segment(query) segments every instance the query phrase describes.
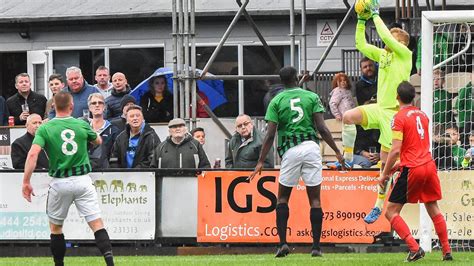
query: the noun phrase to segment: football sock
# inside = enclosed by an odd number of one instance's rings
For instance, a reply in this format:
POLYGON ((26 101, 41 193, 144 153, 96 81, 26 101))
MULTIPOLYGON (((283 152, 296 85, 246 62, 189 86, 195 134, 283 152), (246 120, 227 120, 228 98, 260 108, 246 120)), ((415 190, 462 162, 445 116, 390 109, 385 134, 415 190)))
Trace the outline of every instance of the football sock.
POLYGON ((419 248, 418 244, 411 234, 409 228, 401 216, 397 215, 390 220, 391 225, 397 233, 401 239, 405 241, 405 242, 408 246, 410 251, 413 252, 417 252, 419 248))
POLYGON ((50 242, 50 248, 53 255, 55 266, 63 266, 64 264, 64 259, 66 251, 66 243, 64 238, 64 234, 51 234, 50 237, 51 241, 50 242))
POLYGON ((344 152, 344 159, 348 162, 352 162, 353 158, 354 149, 355 141, 357 133, 355 125, 343 124, 342 131, 342 141, 344 152))
POLYGON ((322 227, 323 217, 323 212, 321 208, 311 208, 310 211, 310 218, 313 237, 313 244, 312 248, 315 249, 320 249, 320 240, 322 227))
POLYGON ((107 231, 103 228, 94 233, 96 244, 98 248, 104 257, 107 266, 113 266, 114 264, 113 259, 112 248, 109 237, 107 231))
MULTIPOLYGON (((387 181, 387 182, 384 188, 382 189, 383 188, 378 185, 377 186, 378 193, 377 194, 377 198, 375 203, 375 207, 378 207, 381 211, 383 208, 384 204, 387 193, 389 190, 392 182, 392 178, 390 177, 387 181)), ((382 166, 380 169, 380 176, 383 171, 384 167, 384 164, 382 164, 382 166)))
POLYGON ((277 230, 280 240, 280 245, 282 245, 286 243, 286 232, 289 215, 289 211, 288 204, 284 203, 278 203, 276 207, 276 218, 277 230))
POLYGON ((443 255, 444 255, 451 252, 451 249, 448 241, 447 228, 446 222, 443 215, 440 212, 439 214, 433 217, 432 219, 435 229, 436 232, 438 236, 442 247, 443 255))

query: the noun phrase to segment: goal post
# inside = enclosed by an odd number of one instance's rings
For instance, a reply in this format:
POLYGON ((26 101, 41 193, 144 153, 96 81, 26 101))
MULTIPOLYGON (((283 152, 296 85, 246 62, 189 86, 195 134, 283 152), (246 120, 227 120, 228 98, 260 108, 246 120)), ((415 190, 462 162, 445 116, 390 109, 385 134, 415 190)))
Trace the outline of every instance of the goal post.
MULTIPOLYGON (((434 76, 433 72, 436 68, 445 70, 452 75, 456 68, 458 72, 467 72, 466 69, 472 72, 472 50, 471 29, 474 28, 474 12, 471 10, 460 10, 458 11, 423 11, 421 17, 421 44, 423 48, 421 58, 421 109, 430 117, 429 132, 430 138, 433 144, 433 136, 434 126, 433 121, 434 113, 434 76), (447 42, 446 41, 447 53, 445 59, 440 62, 435 62, 436 53, 440 50, 434 51, 435 34, 445 34, 447 42), (466 53, 470 53, 471 61, 467 62, 461 66, 455 65, 460 63, 456 59, 461 56, 465 57, 466 53), (457 42, 455 38, 461 34, 465 34, 464 43, 457 42), (460 28, 467 30, 467 33, 461 32, 460 28), (462 66, 464 71, 458 71, 462 66)), ((431 220, 423 204, 420 204, 420 217, 419 232, 420 246, 426 251, 431 251, 432 247, 432 238, 434 238, 431 220)), ((447 169, 460 178, 464 175, 459 168, 447 169)), ((461 82, 469 83, 469 79, 465 78, 461 82)), ((452 92, 453 97, 458 92, 452 92)), ((454 123, 458 123, 461 121, 455 121, 453 116, 454 123)), ((431 148, 434 148, 432 143, 431 148)), ((437 155, 433 154, 434 158, 437 155)))

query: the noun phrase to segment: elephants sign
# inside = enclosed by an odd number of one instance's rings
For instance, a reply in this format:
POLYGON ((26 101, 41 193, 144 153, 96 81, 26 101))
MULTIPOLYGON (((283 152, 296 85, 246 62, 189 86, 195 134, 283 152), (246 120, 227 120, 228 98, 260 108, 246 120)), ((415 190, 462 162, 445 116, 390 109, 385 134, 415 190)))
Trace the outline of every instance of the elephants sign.
MULTIPOLYGON (((102 173, 98 172, 90 174, 97 192, 103 219, 111 239, 116 240, 145 240, 154 239, 155 233, 155 172, 110 172, 102 173)), ((32 204, 22 198, 21 191, 22 173, 2 173, 0 177, 1 188, 0 189, 0 240, 14 239, 19 240, 34 240, 49 239, 48 218, 44 212, 50 179, 46 173, 35 173, 32 178, 32 185, 36 195, 32 199, 32 204)), ((64 224, 64 232, 66 239, 75 239, 79 240, 94 239, 94 235, 89 228, 83 218, 79 217, 76 208, 72 206, 69 210, 68 217, 64 224)))

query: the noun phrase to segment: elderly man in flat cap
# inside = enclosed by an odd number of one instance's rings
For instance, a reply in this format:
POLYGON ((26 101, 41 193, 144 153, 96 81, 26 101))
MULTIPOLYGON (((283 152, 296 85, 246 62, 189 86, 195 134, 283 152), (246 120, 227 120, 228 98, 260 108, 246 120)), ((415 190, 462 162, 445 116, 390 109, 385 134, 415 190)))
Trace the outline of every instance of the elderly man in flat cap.
POLYGON ((184 119, 176 118, 169 122, 168 126, 170 135, 154 149, 151 165, 152 168, 210 168, 210 164, 201 144, 189 134, 184 119))

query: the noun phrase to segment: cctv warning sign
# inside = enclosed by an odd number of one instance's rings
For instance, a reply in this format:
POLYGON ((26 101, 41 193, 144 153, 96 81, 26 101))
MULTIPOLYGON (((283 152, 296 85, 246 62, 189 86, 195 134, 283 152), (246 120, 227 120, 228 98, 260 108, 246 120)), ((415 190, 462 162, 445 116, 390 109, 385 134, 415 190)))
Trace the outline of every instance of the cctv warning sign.
MULTIPOLYGON (((317 23, 317 46, 328 46, 335 37, 335 36, 337 29, 337 20, 318 20, 317 23)), ((333 45, 337 45, 337 41, 336 43, 333 45)))

